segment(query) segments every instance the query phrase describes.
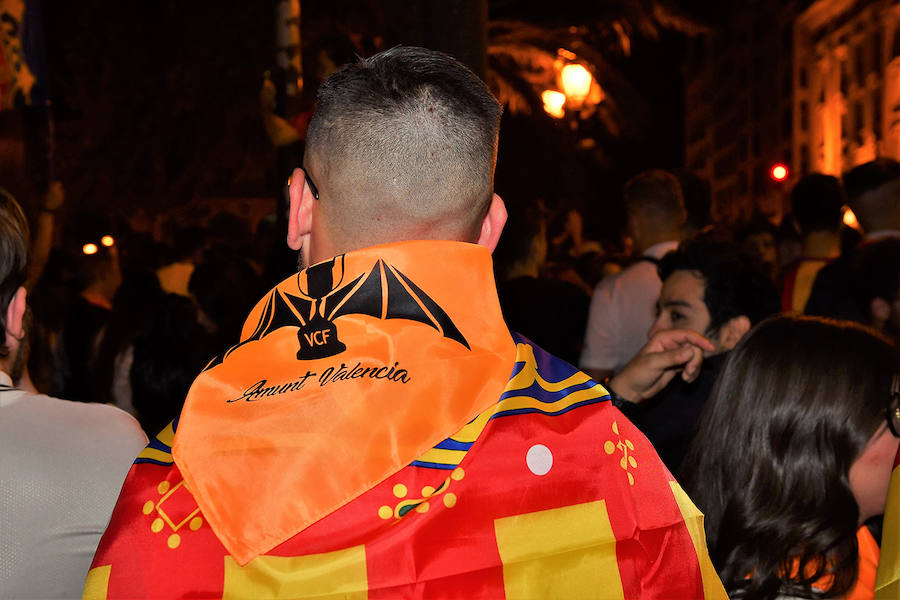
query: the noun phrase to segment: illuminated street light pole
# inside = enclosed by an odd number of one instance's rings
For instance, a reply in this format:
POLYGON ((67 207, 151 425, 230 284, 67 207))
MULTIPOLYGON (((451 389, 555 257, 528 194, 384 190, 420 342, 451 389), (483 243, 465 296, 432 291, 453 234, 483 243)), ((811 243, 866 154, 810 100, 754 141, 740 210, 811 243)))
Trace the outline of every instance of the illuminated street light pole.
POLYGON ((579 119, 585 116, 582 112, 585 107, 599 103, 602 99, 602 92, 596 84, 590 71, 582 64, 576 61, 577 55, 561 47, 553 66, 556 72, 556 84, 562 91, 550 89, 543 91, 541 95, 545 111, 554 118, 561 119, 565 116, 566 108, 570 109, 573 113, 569 123, 573 130, 577 129, 579 119))
POLYGON ((566 96, 561 92, 553 90, 544 90, 541 95, 544 110, 552 117, 560 119, 565 116, 565 110, 566 96))
MULTIPOLYGON (((557 57, 553 64, 556 74, 556 84, 562 91, 550 89, 545 90, 540 94, 545 112, 555 119, 565 119, 569 110, 566 121, 570 129, 577 135, 580 121, 593 114, 593 108, 603 100, 603 92, 596 83, 589 69, 577 61, 577 55, 563 48, 559 48, 557 57)), ((578 147, 585 149, 592 148, 597 142, 592 138, 578 139, 578 147)))
POLYGON ((561 85, 566 98, 578 108, 590 94, 593 78, 589 71, 582 65, 577 63, 572 63, 563 67, 560 74, 561 85))

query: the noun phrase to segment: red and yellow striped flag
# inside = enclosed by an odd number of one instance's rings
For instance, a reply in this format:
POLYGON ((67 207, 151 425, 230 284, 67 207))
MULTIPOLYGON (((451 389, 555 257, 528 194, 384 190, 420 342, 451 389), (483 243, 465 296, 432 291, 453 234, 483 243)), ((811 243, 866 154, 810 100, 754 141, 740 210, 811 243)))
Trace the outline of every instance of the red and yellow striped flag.
POLYGON ((501 598, 722 599, 726 596, 708 556, 701 515, 671 476, 646 438, 609 402, 606 390, 583 373, 520 338, 511 338, 500 314, 487 251, 469 244, 413 242, 363 250, 314 266, 276 288, 252 313, 240 344, 210 366, 195 382, 180 420, 155 439, 133 465, 86 582, 85 599, 213 597, 265 599, 270 598, 501 598))

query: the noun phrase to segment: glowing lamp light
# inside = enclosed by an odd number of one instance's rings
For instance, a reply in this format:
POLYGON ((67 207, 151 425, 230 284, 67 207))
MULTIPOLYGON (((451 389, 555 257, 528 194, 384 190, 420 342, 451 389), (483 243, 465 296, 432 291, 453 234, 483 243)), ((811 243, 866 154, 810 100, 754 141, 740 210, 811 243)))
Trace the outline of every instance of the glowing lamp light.
POLYGON ((566 97, 577 103, 584 101, 590 93, 592 81, 592 76, 588 70, 581 64, 573 63, 563 67, 560 74, 562 87, 566 97))
POLYGON ((92 255, 98 253, 98 246, 93 243, 87 243, 83 245, 82 250, 83 254, 88 255, 92 255))
POLYGON ((101 239, 100 241, 103 246, 108 247, 112 247, 115 243, 115 242, 114 238, 110 235, 104 235, 101 239))
POLYGON ((860 225, 855 215, 852 210, 848 207, 844 207, 844 210, 842 220, 843 224, 851 228, 859 230, 860 229, 860 225))
POLYGON ((562 118, 565 113, 564 106, 566 101, 566 97, 563 93, 553 90, 544 90, 541 95, 544 110, 551 116, 555 118, 562 118))
POLYGON ((787 167, 784 164, 778 163, 771 168, 770 173, 771 178, 775 181, 781 182, 787 179, 789 172, 787 167))

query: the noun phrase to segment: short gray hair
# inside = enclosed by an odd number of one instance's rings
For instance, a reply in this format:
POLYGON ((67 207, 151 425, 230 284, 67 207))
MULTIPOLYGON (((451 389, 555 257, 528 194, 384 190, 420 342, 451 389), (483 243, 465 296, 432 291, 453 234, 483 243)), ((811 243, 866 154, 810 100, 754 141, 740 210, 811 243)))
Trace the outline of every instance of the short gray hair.
POLYGON ((308 129, 306 167, 310 169, 322 197, 321 209, 334 242, 346 249, 405 239, 476 239, 491 199, 501 107, 482 80, 451 56, 417 47, 396 47, 342 68, 325 81, 318 92, 317 106, 308 129))

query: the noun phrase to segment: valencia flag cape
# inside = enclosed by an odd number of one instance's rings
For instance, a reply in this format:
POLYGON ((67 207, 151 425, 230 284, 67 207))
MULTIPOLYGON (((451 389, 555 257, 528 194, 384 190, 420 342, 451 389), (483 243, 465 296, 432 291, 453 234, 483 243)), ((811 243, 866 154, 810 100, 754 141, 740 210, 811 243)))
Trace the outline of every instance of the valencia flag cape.
POLYGON ((891 477, 884 517, 882 545, 875 586, 875 600, 895 600, 900 597, 900 447, 898 453, 895 460, 891 477))
POLYGON ((194 382, 180 417, 145 448, 130 472, 86 582, 84 598, 468 598, 726 598, 707 554, 701 515, 662 464, 647 440, 611 405, 607 392, 584 374, 508 332, 500 313, 487 249, 458 242, 407 242, 365 249, 316 264, 276 286, 250 314, 238 345, 213 361, 194 382))

